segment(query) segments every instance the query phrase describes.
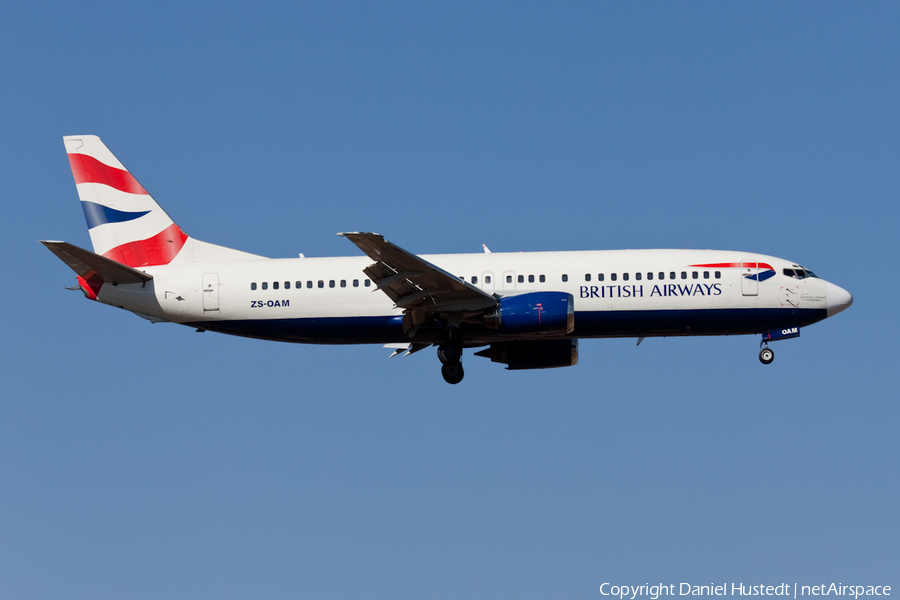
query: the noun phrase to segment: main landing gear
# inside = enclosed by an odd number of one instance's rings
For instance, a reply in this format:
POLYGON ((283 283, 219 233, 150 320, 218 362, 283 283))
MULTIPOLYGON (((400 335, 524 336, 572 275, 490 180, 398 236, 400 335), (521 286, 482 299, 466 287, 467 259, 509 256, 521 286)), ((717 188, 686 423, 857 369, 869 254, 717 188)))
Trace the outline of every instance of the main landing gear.
POLYGON ((442 365, 441 371, 443 377, 447 383, 454 384, 461 382, 464 376, 464 370, 462 365, 459 361, 442 365))
POLYGON ((461 382, 464 376, 464 370, 461 363, 462 349, 461 344, 458 339, 456 327, 449 328, 450 340, 439 345, 437 352, 438 357, 442 364, 441 372, 443 377, 447 383, 454 384, 461 382))
POLYGON ((773 362, 774 358, 774 352, 769 348, 766 342, 764 346, 760 351, 759 355, 759 359, 761 363, 767 365, 773 362))

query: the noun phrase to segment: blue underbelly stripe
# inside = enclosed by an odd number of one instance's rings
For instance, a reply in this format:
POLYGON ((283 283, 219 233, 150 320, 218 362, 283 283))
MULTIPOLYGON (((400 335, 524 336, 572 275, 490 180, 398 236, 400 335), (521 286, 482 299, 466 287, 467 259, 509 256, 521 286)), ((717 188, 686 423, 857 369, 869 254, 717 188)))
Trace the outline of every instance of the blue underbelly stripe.
MULTIPOLYGON (((826 318, 826 309, 780 309, 722 309, 577 312, 575 316, 575 331, 567 337, 586 338, 655 336, 714 335, 756 334, 786 327, 805 327, 826 318)), ((401 319, 396 316, 378 316, 374 317, 344 317, 192 322, 188 326, 241 336, 288 342, 330 344, 392 343, 411 341, 403 331, 401 319)), ((477 326, 464 325, 463 335, 466 340, 486 342, 513 339, 497 331, 477 326)), ((440 340, 443 333, 442 327, 433 324, 419 328, 415 341, 430 342, 440 340)))

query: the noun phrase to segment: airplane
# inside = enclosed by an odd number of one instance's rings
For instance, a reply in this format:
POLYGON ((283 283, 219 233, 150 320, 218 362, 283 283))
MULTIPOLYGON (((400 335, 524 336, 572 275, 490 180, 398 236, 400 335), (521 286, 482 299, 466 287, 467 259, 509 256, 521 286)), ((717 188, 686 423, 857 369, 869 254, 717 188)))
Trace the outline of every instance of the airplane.
POLYGON ((637 338, 638 346, 646 337, 737 335, 761 335, 759 361, 768 365, 775 358, 768 342, 799 337, 801 329, 845 310, 854 302, 851 294, 796 262, 749 252, 705 250, 626 250, 493 253, 466 254, 416 255, 386 240, 382 235, 366 232, 338 233, 361 249, 365 257, 269 258, 197 240, 183 231, 97 136, 64 136, 64 143, 91 238, 93 252, 62 241, 41 242, 76 273, 78 287, 88 299, 127 310, 153 322, 171 322, 197 329, 266 340, 315 344, 380 344, 406 356, 435 346, 445 381, 455 385, 463 379, 462 355, 465 349, 482 348, 474 354, 515 370, 574 366, 578 361, 579 338, 637 338))

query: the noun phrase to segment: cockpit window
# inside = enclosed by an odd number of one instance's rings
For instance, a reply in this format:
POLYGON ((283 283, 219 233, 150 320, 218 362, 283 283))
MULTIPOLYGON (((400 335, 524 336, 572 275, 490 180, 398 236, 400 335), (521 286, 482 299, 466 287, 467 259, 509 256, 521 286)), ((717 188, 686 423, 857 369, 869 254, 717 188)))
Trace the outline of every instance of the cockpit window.
POLYGON ((784 275, 798 279, 813 278, 818 278, 813 272, 803 268, 786 269, 787 268, 783 270, 784 275))

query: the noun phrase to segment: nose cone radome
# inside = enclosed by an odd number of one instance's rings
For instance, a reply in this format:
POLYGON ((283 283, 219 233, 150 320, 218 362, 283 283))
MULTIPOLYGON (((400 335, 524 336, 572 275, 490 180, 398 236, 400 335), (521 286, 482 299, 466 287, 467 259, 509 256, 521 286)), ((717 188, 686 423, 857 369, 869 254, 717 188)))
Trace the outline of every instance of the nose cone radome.
POLYGON ((827 318, 833 316, 848 308, 853 302, 853 298, 851 294, 842 288, 831 283, 827 283, 826 292, 827 318))

